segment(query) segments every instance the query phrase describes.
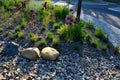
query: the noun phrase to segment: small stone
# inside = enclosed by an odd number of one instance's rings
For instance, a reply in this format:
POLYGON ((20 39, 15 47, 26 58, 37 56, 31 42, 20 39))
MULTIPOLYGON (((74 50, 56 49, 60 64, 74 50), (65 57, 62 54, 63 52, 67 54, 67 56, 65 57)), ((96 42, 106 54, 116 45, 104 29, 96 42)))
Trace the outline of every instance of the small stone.
POLYGON ((5 78, 4 79, 3 75, 0 74, 0 80, 4 80, 5 78))
POLYGON ((40 56, 40 50, 37 48, 28 48, 23 50, 22 50, 20 54, 25 58, 32 60, 37 60, 40 56))
POLYGON ((55 49, 50 47, 46 47, 42 49, 41 53, 41 57, 46 60, 56 60, 60 53, 55 49))
POLYGON ((7 43, 3 49, 3 50, 5 53, 5 55, 9 56, 13 56, 18 54, 19 50, 17 49, 19 49, 19 45, 14 42, 11 42, 7 43))

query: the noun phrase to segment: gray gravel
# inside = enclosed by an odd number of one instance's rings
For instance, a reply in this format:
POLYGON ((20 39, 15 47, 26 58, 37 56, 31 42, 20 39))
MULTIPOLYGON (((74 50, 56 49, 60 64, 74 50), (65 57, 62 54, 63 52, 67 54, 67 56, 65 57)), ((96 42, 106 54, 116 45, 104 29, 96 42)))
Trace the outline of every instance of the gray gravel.
POLYGON ((30 61, 21 57, 20 55, 14 56, 12 57, 0 56, 0 77, 1 75, 5 78, 9 80, 9 79, 18 80, 28 79, 29 80, 119 80, 120 78, 120 58, 116 56, 109 52, 103 52, 100 50, 94 48, 90 45, 84 44, 83 47, 82 54, 80 51, 82 50, 77 51, 73 50, 73 46, 77 44, 81 46, 81 44, 77 42, 78 43, 73 43, 67 44, 67 43, 60 45, 64 47, 61 48, 61 53, 59 57, 56 61, 50 61, 42 60, 41 58, 36 61, 30 61))

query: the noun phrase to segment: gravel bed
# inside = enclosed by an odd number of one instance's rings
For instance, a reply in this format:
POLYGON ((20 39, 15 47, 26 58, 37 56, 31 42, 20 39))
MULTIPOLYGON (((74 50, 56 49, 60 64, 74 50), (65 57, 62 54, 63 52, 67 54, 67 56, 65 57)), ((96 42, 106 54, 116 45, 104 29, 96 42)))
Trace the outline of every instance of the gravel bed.
POLYGON ((83 44, 83 48, 81 51, 81 49, 77 51, 73 49, 73 46, 76 45, 76 44, 81 46, 82 45, 78 42, 71 43, 67 44, 68 43, 61 44, 61 50, 59 58, 55 61, 48 61, 41 59, 41 58, 36 61, 31 61, 23 58, 19 55, 10 57, 4 56, 0 56, 0 76, 2 76, 8 80, 10 79, 15 80, 24 80, 22 79, 31 80, 119 80, 120 78, 120 60, 118 56, 116 56, 109 52, 103 52, 100 50, 94 48, 90 45, 86 44, 83 44))

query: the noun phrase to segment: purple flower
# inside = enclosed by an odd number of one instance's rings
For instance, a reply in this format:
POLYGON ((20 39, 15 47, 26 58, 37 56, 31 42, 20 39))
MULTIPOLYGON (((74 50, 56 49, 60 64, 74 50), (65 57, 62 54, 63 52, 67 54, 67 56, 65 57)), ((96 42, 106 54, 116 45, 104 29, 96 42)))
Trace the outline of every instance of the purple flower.
POLYGON ((77 24, 76 20, 75 22, 74 20, 74 24, 77 24))
POLYGON ((73 14, 76 12, 74 11, 70 12, 73 14))
POLYGON ((74 9, 70 9, 70 11, 73 15, 75 13, 74 9))
POLYGON ((72 24, 70 21, 69 25, 71 26, 72 24))
POLYGON ((74 11, 71 7, 70 12, 74 11))
POLYGON ((24 0, 25 3, 30 1, 28 0, 24 0))
POLYGON ((36 14, 33 13, 32 16, 34 19, 36 16, 36 14))
POLYGON ((35 10, 31 9, 30 12, 33 13, 34 11, 35 10))
POLYGON ((79 20, 77 19, 79 18, 75 18, 75 21, 79 20))
POLYGON ((66 22, 67 25, 69 25, 69 22, 66 22))
POLYGON ((22 8, 22 4, 20 4, 18 8, 18 10, 22 10, 23 6, 22 8))
POLYGON ((35 24, 37 21, 35 19, 31 22, 35 24))
POLYGON ((30 26, 34 25, 33 24, 31 21, 27 24, 30 26))
POLYGON ((73 18, 70 18, 70 22, 73 22, 73 18))
POLYGON ((70 20, 70 17, 67 15, 65 19, 68 20, 70 20))
POLYGON ((38 33, 39 28, 37 25, 35 28, 38 33))
POLYGON ((47 2, 45 2, 43 7, 46 9, 47 7, 47 2))

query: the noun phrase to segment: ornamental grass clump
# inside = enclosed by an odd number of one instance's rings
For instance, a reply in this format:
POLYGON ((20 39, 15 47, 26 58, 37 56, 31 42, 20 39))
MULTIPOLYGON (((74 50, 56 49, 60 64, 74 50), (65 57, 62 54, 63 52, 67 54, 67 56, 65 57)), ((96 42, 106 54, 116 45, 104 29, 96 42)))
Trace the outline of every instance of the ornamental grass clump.
POLYGON ((105 42, 108 42, 108 40, 105 36, 105 34, 101 28, 97 28, 95 32, 96 37, 100 38, 101 39, 105 42))
POLYGON ((30 42, 34 43, 35 42, 38 40, 39 36, 36 34, 31 33, 30 36, 30 42))
POLYGON ((94 24, 90 21, 86 23, 87 27, 90 29, 96 30, 95 29, 95 28, 94 24))
POLYGON ((21 39, 25 38, 25 36, 23 32, 18 32, 18 38, 22 38, 21 39))
POLYGON ((60 37, 61 38, 67 41, 67 42, 76 41, 82 40, 80 41, 84 40, 85 36, 85 32, 84 32, 83 28, 85 25, 86 24, 81 21, 79 21, 78 24, 74 25, 71 26, 66 24, 61 26, 60 29, 57 30, 57 32, 60 37))
POLYGON ((58 6, 56 5, 54 9, 55 14, 55 18, 56 17, 59 19, 65 19, 66 15, 70 14, 69 13, 69 11, 66 7, 62 6, 58 6))
POLYGON ((24 9, 22 8, 26 6, 25 5, 31 0, 2 0, 1 2, 3 7, 5 7, 5 9, 17 10, 21 10, 24 9))
POLYGON ((100 44, 98 43, 100 43, 99 39, 95 39, 93 43, 92 41, 92 45, 96 48, 99 48, 100 44))
POLYGON ((120 45, 118 45, 113 49, 113 53, 117 55, 118 53, 119 55, 120 49, 120 45))
POLYGON ((57 32, 60 37, 61 38, 69 42, 74 41, 79 41, 79 40, 83 41, 85 37, 86 32, 84 28, 85 26, 86 28, 86 25, 84 21, 80 20, 78 22, 78 17, 77 19, 74 15, 74 10, 72 9, 68 10, 70 11, 68 16, 67 14, 65 20, 66 22, 64 26, 63 24, 60 28, 60 29, 57 30, 57 32))
POLYGON ((14 39, 13 40, 17 38, 18 38, 18 33, 12 33, 9 35, 10 39, 14 39))
POLYGON ((100 48, 101 50, 106 51, 108 50, 107 45, 102 45, 101 43, 100 48))
POLYGON ((63 22, 58 22, 60 23, 54 23, 53 26, 54 29, 59 29, 63 24, 63 22))
POLYGON ((44 2, 43 6, 40 12, 40 19, 42 26, 46 26, 45 27, 50 23, 52 24, 55 23, 55 19, 57 19, 55 17, 53 4, 52 6, 50 2, 44 2))
POLYGON ((21 28, 26 28, 27 26, 27 21, 24 19, 22 19, 21 28))
POLYGON ((55 46, 59 45, 60 43, 60 41, 58 37, 53 37, 52 40, 52 45, 55 46))
POLYGON ((92 35, 91 34, 87 34, 86 37, 86 38, 87 41, 91 41, 92 39, 92 35))
POLYGON ((51 40, 53 39, 54 35, 52 32, 47 32, 46 37, 51 40))
POLYGON ((0 33, 4 31, 2 30, 4 29, 0 28, 0 33))
POLYGON ((20 26, 16 26, 15 28, 15 32, 20 32, 21 31, 20 26))
POLYGON ((43 38, 42 40, 38 42, 39 47, 40 46, 44 46, 48 44, 47 43, 43 38))

